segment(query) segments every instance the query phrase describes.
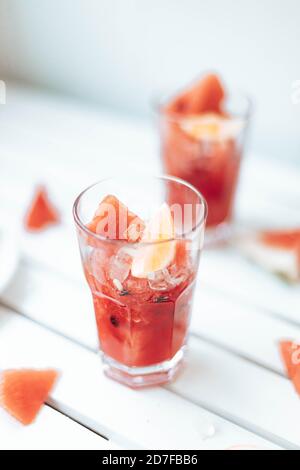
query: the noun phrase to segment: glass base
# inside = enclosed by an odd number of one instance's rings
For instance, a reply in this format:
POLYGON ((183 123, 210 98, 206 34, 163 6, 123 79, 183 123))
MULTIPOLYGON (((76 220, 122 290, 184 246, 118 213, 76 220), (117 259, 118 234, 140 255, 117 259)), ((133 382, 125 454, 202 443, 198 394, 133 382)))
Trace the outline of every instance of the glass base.
POLYGON ((233 236, 233 227, 232 222, 224 222, 218 225, 206 228, 205 235, 205 240, 204 244, 206 248, 214 247, 223 245, 228 243, 229 239, 233 236))
POLYGON ((136 389, 154 386, 171 382, 176 378, 184 363, 184 359, 186 354, 186 346, 183 346, 175 355, 172 359, 155 365, 142 367, 128 367, 101 353, 104 373, 110 378, 131 388, 136 389))

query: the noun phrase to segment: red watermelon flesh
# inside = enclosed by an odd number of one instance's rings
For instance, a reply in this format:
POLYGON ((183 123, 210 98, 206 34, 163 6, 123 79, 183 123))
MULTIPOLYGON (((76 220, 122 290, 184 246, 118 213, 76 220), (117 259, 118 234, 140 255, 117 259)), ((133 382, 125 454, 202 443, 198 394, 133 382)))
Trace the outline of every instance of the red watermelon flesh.
POLYGON ((91 222, 87 226, 88 229, 93 232, 109 239, 120 240, 126 240, 130 242, 135 242, 140 239, 144 226, 144 222, 137 216, 133 212, 129 211, 127 207, 113 195, 107 195, 101 202, 91 222))
POLYGON ((175 259, 175 263, 174 264, 179 267, 182 267, 187 265, 189 261, 191 246, 191 242, 188 240, 177 240, 176 243, 175 259))
POLYGON ((9 413, 23 424, 27 425, 32 423, 46 400, 58 377, 57 371, 50 369, 41 370, 27 369, 21 369, 17 370, 11 369, 2 372, 0 386, 0 402, 2 407, 9 413))
POLYGON ((222 114, 222 105, 225 95, 225 91, 220 79, 216 74, 206 74, 201 80, 197 82, 188 89, 175 97, 171 102, 169 102, 165 108, 165 112, 173 114, 195 115, 205 113, 215 113, 222 114))
POLYGON ((266 244, 270 246, 289 250, 300 249, 300 229, 293 229, 289 230, 267 231, 262 232, 261 236, 261 240, 266 244))
POLYGON ((281 341, 279 345, 280 349, 281 356, 285 365, 288 377, 291 379, 298 394, 300 394, 300 345, 292 341, 281 341))
POLYGON ((59 222, 59 215, 57 211, 50 201, 46 190, 44 186, 39 186, 36 191, 34 197, 28 210, 25 219, 25 226, 27 230, 32 231, 38 231, 43 229, 50 225, 55 224, 59 222))
POLYGON ((300 395, 300 369, 298 366, 296 373, 293 378, 292 380, 295 388, 298 394, 300 395))

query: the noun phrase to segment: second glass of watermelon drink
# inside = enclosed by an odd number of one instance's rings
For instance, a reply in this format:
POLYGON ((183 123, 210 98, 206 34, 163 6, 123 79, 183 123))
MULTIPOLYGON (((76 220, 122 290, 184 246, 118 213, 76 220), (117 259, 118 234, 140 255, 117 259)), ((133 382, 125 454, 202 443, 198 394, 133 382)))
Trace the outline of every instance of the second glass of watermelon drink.
POLYGON ((202 249, 207 211, 205 200, 195 188, 179 179, 170 177, 137 177, 108 179, 91 186, 80 194, 74 205, 74 214, 84 271, 93 299, 100 346, 106 374, 112 378, 131 387, 137 388, 167 382, 173 379, 184 357, 186 346, 193 294, 201 249, 202 249), (181 194, 179 204, 174 199, 171 205, 167 204, 170 194, 181 194), (185 205, 181 204, 184 196, 185 205))
MULTIPOLYGON (((201 80, 169 99, 163 100, 159 106, 159 116, 161 143, 161 153, 165 173, 182 178, 192 184, 203 194, 207 201, 209 211, 207 220, 208 240, 212 241, 224 238, 228 232, 230 225, 242 154, 244 148, 245 134, 250 114, 250 101, 246 96, 231 95, 226 92, 218 76, 211 74, 207 74, 201 80)), ((178 199, 181 195, 175 194, 173 198, 178 199)))

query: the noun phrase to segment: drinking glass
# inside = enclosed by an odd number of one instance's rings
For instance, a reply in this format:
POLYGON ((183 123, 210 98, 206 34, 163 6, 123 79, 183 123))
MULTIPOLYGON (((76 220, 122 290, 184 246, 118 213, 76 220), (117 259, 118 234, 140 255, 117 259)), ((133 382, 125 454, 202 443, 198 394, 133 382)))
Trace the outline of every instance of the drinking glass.
POLYGON ((230 95, 224 100, 222 120, 218 122, 218 117, 212 113, 205 115, 192 115, 170 114, 165 111, 165 104, 169 99, 162 99, 156 108, 158 108, 161 155, 164 171, 168 174, 173 175, 187 181, 199 190, 205 198, 208 204, 207 233, 206 240, 212 242, 226 238, 230 232, 236 191, 242 156, 244 152, 245 138, 251 113, 251 101, 246 95, 230 95))
MULTIPOLYGON (((73 210, 84 272, 93 298, 100 347, 105 373, 110 377, 131 387, 136 388, 168 382, 174 378, 182 363, 185 355, 193 295, 200 254, 203 244, 207 207, 203 196, 189 184, 177 178, 164 176, 158 177, 135 176, 110 178, 99 182, 85 189, 76 199, 73 210), (113 239, 99 235, 90 230, 88 226, 99 204, 108 195, 114 195, 146 223, 153 218, 159 209, 167 203, 170 208, 174 225, 174 236, 159 240, 130 242, 125 238, 113 239), (144 257, 165 257, 165 265, 159 269, 137 277, 133 267, 135 261, 144 257)), ((118 228, 128 220, 112 220, 114 229, 118 228)), ((129 216, 123 213, 122 217, 129 216)))

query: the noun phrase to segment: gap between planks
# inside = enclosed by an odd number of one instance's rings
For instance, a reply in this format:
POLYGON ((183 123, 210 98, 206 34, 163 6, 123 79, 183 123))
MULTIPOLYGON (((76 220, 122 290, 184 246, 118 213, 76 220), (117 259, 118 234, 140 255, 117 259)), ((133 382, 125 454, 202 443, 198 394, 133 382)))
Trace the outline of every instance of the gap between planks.
POLYGON ((100 433, 91 427, 83 423, 76 419, 69 413, 64 412, 61 410, 56 406, 55 405, 55 401, 50 399, 51 400, 47 400, 46 405, 47 406, 57 412, 69 419, 75 423, 83 427, 84 428, 100 437, 109 442, 112 442, 108 437, 103 434, 100 433))

